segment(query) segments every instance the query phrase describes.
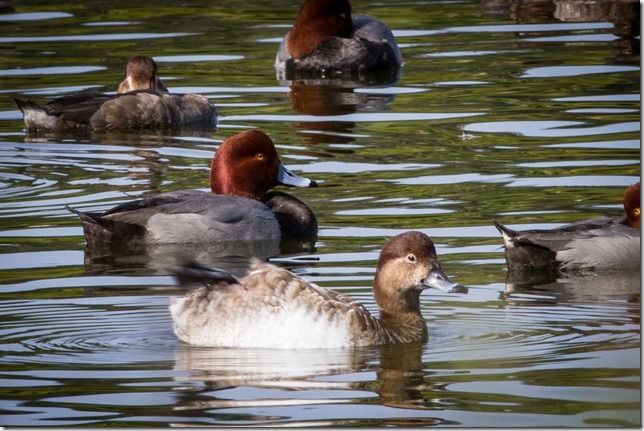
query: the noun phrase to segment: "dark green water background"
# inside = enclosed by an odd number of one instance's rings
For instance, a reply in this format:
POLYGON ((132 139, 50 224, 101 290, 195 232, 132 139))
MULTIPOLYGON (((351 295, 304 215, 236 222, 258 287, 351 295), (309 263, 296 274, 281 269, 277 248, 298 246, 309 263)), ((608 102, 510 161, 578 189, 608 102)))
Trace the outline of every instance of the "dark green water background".
MULTIPOLYGON (((405 63, 400 82, 385 86, 302 85, 295 89, 276 79, 273 63, 280 38, 286 33, 300 5, 288 1, 218 2, 31 1, 4 2, 0 22, 0 411, 0 426, 301 425, 444 425, 469 427, 504 426, 640 426, 640 272, 526 281, 508 280, 500 236, 491 223, 494 218, 518 228, 549 228, 590 217, 620 214, 622 191, 640 177, 640 109, 639 4, 635 2, 552 2, 398 1, 353 1, 354 12, 369 13, 387 22, 398 40, 405 63), (189 348, 175 340, 167 308, 169 296, 181 294, 159 256, 93 256, 85 253, 80 221, 62 206, 103 210, 138 195, 187 188, 205 188, 211 156, 225 136, 256 127, 272 136, 284 163, 296 172, 320 182, 321 188, 289 191, 313 208, 321 228, 315 250, 281 253, 271 259, 322 285, 349 293, 375 311, 370 285, 381 245, 391 236, 413 228, 431 235, 446 273, 471 289, 466 296, 427 292, 421 297, 431 336, 428 344, 356 350, 279 352, 189 348), (128 56, 153 55, 170 91, 203 93, 216 104, 221 115, 216 133, 142 134, 26 134, 12 96, 40 101, 85 88, 115 92, 128 56)), ((222 258, 204 251, 206 259, 221 266, 244 267, 245 259, 222 258)))

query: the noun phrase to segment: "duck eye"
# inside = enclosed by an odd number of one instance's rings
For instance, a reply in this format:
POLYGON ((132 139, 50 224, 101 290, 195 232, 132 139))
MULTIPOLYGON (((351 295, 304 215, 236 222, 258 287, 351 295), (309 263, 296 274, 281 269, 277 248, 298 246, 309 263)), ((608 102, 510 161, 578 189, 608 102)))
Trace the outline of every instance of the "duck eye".
POLYGON ((262 161, 265 159, 265 155, 262 153, 258 153, 256 156, 257 160, 262 161))
POLYGON ((410 262, 415 262, 416 260, 416 258, 414 254, 410 254, 407 256, 407 260, 410 262))

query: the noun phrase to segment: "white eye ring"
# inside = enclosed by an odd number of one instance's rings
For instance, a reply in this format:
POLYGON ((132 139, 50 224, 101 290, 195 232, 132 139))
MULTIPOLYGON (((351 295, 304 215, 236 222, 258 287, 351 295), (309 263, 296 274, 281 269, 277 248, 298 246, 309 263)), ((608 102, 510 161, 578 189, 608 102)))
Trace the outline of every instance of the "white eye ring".
POLYGON ((416 260, 416 256, 414 254, 411 254, 407 255, 407 260, 410 262, 415 262, 416 260))

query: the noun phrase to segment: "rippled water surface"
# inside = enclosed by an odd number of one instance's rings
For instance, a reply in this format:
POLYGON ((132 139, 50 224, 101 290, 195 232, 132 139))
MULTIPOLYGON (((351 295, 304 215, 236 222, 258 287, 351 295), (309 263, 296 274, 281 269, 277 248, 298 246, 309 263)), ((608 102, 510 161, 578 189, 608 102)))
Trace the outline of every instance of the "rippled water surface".
MULTIPOLYGON (((520 280, 508 278, 500 236, 491 223, 494 218, 517 228, 549 228, 590 217, 620 214, 623 189, 640 178, 639 4, 635 2, 596 2, 424 1, 353 1, 354 11, 372 14, 391 25, 406 62, 398 82, 287 82, 276 79, 273 63, 278 44, 296 14, 297 5, 287 1, 155 3, 62 1, 54 2, 6 1, 0 11, 0 267, 1 425, 290 425, 609 426, 640 426, 640 272, 520 280), (376 312, 370 287, 379 251, 388 237, 413 228, 431 235, 446 273, 469 289, 468 295, 424 292, 421 301, 431 335, 427 344, 351 350, 281 351, 191 348, 175 340, 167 307, 170 296, 183 294, 166 270, 176 250, 157 250, 144 255, 106 255, 86 250, 80 222, 64 205, 101 211, 136 196, 184 188, 206 188, 210 159, 223 138, 249 128, 260 128, 274 139, 283 162, 296 172, 320 182, 320 188, 288 191, 312 207, 321 227, 314 249, 262 249, 255 252, 319 284, 355 296, 376 312), (12 97, 41 101, 86 88, 115 92, 128 56, 153 55, 170 91, 203 93, 217 105, 220 115, 217 132, 143 133, 27 134, 12 97)), ((247 262, 214 247, 196 251, 202 261, 241 273, 247 262)))

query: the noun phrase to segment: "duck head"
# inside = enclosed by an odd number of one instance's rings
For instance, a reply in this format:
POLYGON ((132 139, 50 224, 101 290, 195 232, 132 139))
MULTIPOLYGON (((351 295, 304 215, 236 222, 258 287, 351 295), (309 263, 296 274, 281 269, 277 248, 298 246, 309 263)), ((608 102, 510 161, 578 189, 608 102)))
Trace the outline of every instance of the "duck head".
POLYGON ((640 200, 640 181, 628 187, 625 192, 623 200, 623 203, 627 218, 627 225, 630 227, 640 229, 640 200))
POLYGON ((348 0, 306 0, 301 7, 293 26, 287 37, 287 50, 293 58, 300 59, 310 54, 323 39, 334 36, 346 38, 350 36, 353 28, 351 13, 351 6, 348 0))
POLYGON ((379 260, 374 282, 374 297, 382 316, 402 315, 406 313, 420 313, 419 297, 422 290, 429 288, 434 288, 448 292, 466 293, 467 289, 449 279, 443 272, 438 261, 434 244, 428 236, 420 232, 414 231, 409 231, 394 237, 384 246, 380 254, 379 260))
POLYGON ((124 93, 139 90, 155 90, 163 92, 168 92, 161 80, 157 75, 157 67, 156 63, 151 57, 145 56, 134 56, 129 59, 126 68, 126 74, 125 79, 119 84, 118 93, 124 93))
POLYGON ((212 160, 210 176, 210 185, 213 193, 239 196, 264 201, 267 191, 278 185, 283 185, 299 187, 318 187, 316 182, 292 173, 281 163, 272 140, 263 132, 256 130, 248 130, 229 137, 223 141, 212 160))

